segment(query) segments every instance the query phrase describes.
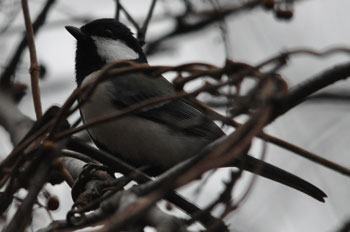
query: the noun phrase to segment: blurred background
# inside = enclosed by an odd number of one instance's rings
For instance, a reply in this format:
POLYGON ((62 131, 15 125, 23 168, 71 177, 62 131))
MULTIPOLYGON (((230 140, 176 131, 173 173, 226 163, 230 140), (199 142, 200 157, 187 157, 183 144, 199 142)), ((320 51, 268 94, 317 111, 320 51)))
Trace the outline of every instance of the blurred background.
MULTIPOLYGON (((175 65, 192 62, 202 62, 223 66, 227 58, 254 65, 282 52, 293 48, 310 48, 322 51, 330 47, 339 46, 350 47, 350 0, 306 0, 296 2, 292 5, 294 14, 291 20, 278 20, 273 12, 259 7, 226 17, 224 22, 213 24, 199 31, 177 36, 165 41, 159 50, 148 57, 150 65, 175 65), (223 40, 223 30, 226 36, 223 40)), ((268 145, 266 160, 311 182, 326 192, 328 196, 326 203, 322 204, 299 192, 259 177, 247 200, 233 213, 226 220, 232 231, 293 232, 298 231, 337 231, 350 216, 350 179, 342 175, 272 145, 268 145)), ((74 70, 75 41, 65 29, 65 25, 80 26, 96 18, 115 17, 115 2, 111 0, 57 0, 48 16, 47 21, 36 36, 36 45, 39 62, 45 69, 45 76, 40 81, 43 111, 53 105, 61 105, 76 86, 74 70)), ((341 101, 310 100, 302 104, 281 117, 268 127, 265 132, 295 144, 346 167, 350 167, 350 98, 345 98, 341 101)), ((6 67, 8 60, 12 55, 22 37, 24 26, 20 0, 0 0, 0 69, 6 67)), ((290 58, 288 67, 281 71, 281 75, 287 80, 290 87, 332 66, 349 60, 349 56, 335 55, 325 58, 301 56, 290 58)), ((146 37, 146 44, 173 29, 175 22, 166 16, 179 14, 184 10, 182 0, 164 0, 157 3, 146 37)), ((199 181, 181 189, 181 193, 201 206, 207 205, 215 194, 223 189, 222 183, 228 175, 228 170, 220 170, 206 183, 199 181), (199 185, 205 189, 200 195, 196 194, 196 190, 199 185)), ((66 184, 58 186, 48 186, 49 191, 59 197, 62 206, 53 214, 56 219, 63 219, 72 204, 70 190, 66 184)), ((141 22, 145 17, 151 1, 129 0, 122 1, 128 12, 141 22)), ((16 74, 16 80, 30 84, 28 72, 29 64, 29 55, 26 51, 16 74)), ((4 159, 12 148, 7 132, 0 128, 0 158, 4 159)), ((350 81, 341 81, 323 91, 342 94, 349 96, 350 81)), ((35 115, 31 95, 27 94, 20 103, 20 110, 34 119, 35 115)), ((246 189, 253 175, 245 174, 235 190, 235 195, 238 199, 246 189)), ((45 2, 42 0, 31 0, 29 4, 33 21, 45 2)), ((50 218, 38 209, 42 215, 39 219, 35 217, 34 228, 41 228, 50 222, 50 218)), ((206 8, 210 1, 193 0, 193 6, 206 8)), ((261 148, 261 141, 257 141, 253 148, 253 153, 259 156, 261 148)), ((219 7, 230 3, 241 4, 246 1, 216 1, 219 7)), ((120 20, 132 27, 123 15, 120 20)))

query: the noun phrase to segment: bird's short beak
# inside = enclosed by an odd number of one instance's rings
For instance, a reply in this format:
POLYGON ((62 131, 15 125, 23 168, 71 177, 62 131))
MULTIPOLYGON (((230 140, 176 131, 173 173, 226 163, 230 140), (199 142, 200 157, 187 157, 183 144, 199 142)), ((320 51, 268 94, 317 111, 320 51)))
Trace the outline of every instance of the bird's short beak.
POLYGON ((74 37, 75 37, 77 41, 79 41, 83 40, 87 37, 86 34, 81 31, 80 28, 79 28, 72 26, 65 26, 66 30, 74 37))

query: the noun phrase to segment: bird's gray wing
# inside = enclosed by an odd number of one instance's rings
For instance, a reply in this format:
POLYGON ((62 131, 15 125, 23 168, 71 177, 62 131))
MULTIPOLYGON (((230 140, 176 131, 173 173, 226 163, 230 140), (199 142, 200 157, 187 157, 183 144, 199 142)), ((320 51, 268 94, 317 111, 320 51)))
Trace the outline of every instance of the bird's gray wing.
MULTIPOLYGON (((169 127, 179 130, 191 135, 201 137, 211 141, 223 135, 224 134, 220 128, 211 120, 207 118, 204 112, 202 112, 200 108, 193 103, 183 98, 179 98, 174 100, 164 102, 148 106, 134 113, 135 114, 152 121, 164 124, 169 127)), ((163 96, 170 96, 176 94, 171 83, 169 83, 163 76, 149 77, 142 73, 134 73, 129 75, 117 77, 112 80, 113 84, 111 95, 113 99, 113 104, 118 108, 124 108, 143 101, 163 96)))
MULTIPOLYGON (((192 135, 206 138, 211 141, 223 135, 221 129, 212 121, 206 118, 204 112, 197 106, 193 103, 182 98, 173 101, 169 101, 149 107, 134 113, 150 120, 165 124, 169 127, 174 127, 192 135)), ((133 75, 118 77, 113 80, 113 86, 112 91, 114 96, 113 101, 116 107, 121 108, 127 107, 133 104, 141 102, 145 100, 161 96, 169 96, 175 94, 172 85, 162 77, 149 78, 141 74, 138 75, 134 74, 133 75), (140 78, 146 79, 141 81, 140 78)), ((324 202, 326 195, 323 191, 310 183, 296 176, 270 164, 247 155, 243 157, 245 161, 240 161, 232 166, 238 166, 246 170, 254 172, 259 169, 258 174, 267 178, 278 182, 296 189, 305 193, 320 201, 324 202)))

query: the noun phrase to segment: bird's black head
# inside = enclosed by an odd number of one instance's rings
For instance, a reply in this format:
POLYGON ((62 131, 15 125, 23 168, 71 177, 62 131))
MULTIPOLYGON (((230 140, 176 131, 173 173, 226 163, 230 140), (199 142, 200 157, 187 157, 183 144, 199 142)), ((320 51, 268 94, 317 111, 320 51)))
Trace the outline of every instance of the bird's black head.
POLYGON ((76 62, 76 82, 80 85, 84 78, 90 74, 102 68, 102 66, 113 61, 126 60, 132 60, 140 62, 147 62, 146 58, 138 41, 133 35, 129 28, 123 24, 113 19, 97 19, 79 28, 70 26, 66 26, 67 31, 77 39, 76 62))

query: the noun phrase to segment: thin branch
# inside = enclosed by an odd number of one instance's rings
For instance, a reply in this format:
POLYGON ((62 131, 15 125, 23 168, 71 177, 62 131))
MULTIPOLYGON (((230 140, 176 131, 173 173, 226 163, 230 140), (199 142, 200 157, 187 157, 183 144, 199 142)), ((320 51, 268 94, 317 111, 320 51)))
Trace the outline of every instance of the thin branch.
POLYGON ((260 134, 261 138, 268 142, 270 142, 278 146, 294 153, 323 166, 337 172, 347 176, 350 177, 350 169, 336 163, 330 160, 324 158, 316 154, 306 150, 293 144, 289 143, 278 138, 267 134, 260 134))
POLYGON ((149 23, 153 14, 153 13, 157 0, 152 0, 152 2, 150 8, 148 12, 148 14, 145 20, 141 29, 141 31, 145 34, 147 30, 149 23))
MULTIPOLYGON (((226 59, 232 59, 232 47, 230 41, 231 41, 230 38, 228 27, 226 22, 226 18, 223 18, 220 22, 219 20, 220 26, 219 24, 220 34, 221 38, 224 46, 223 46, 226 59)), ((221 8, 220 3, 218 0, 210 0, 211 4, 216 11, 220 12, 221 8)))
POLYGON ((27 0, 22 0, 22 8, 25 22, 27 38, 30 55, 31 65, 30 69, 31 81, 32 93, 35 111, 37 119, 41 117, 42 115, 42 110, 40 96, 39 80, 40 70, 37 59, 34 38, 34 33, 30 17, 30 14, 27 0))
POLYGON ((285 62, 292 56, 303 55, 307 55, 309 56, 322 58, 327 57, 333 55, 340 54, 344 53, 344 55, 350 55, 350 49, 349 47, 341 46, 337 46, 321 51, 317 50, 308 48, 301 48, 293 49, 288 51, 282 52, 278 55, 275 55, 270 58, 269 58, 258 64, 255 68, 259 69, 271 63, 278 62, 285 62))
POLYGON ((146 18, 142 26, 138 32, 138 39, 141 45, 144 45, 145 41, 145 37, 148 27, 150 21, 153 14, 153 13, 157 0, 152 0, 151 6, 150 7, 146 18))
POLYGON ((116 9, 115 14, 115 17, 114 17, 116 21, 119 21, 120 17, 120 0, 115 0, 116 7, 115 5, 116 9))
POLYGON ((119 1, 119 6, 120 10, 124 13, 127 18, 133 25, 137 30, 138 32, 140 29, 140 28, 138 24, 135 20, 130 14, 119 1))

